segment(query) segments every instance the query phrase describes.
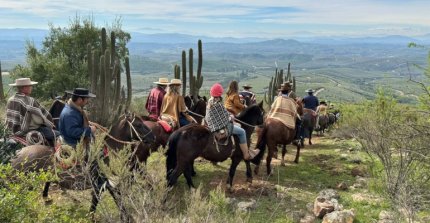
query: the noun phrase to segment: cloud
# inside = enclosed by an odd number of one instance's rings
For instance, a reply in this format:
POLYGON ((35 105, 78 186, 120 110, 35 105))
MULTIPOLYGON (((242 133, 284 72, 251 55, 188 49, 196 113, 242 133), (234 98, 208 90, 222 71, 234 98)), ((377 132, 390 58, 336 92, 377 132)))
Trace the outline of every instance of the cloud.
POLYGON ((384 31, 378 27, 392 27, 384 30, 393 33, 401 33, 406 31, 401 27, 412 27, 417 32, 429 32, 430 17, 428 15, 429 2, 422 0, 403 1, 399 0, 350 0, 346 1, 334 0, 290 0, 286 1, 272 0, 208 0, 204 1, 192 0, 173 1, 169 0, 146 0, 142 1, 128 0, 123 1, 101 0, 84 1, 80 0, 70 1, 46 0, 34 1, 24 0, 18 1, 0 0, 0 12, 2 16, 0 27, 16 25, 22 27, 28 17, 28 25, 41 27, 37 24, 44 22, 46 27, 48 20, 61 26, 67 25, 69 17, 73 17, 77 14, 84 15, 93 15, 96 21, 108 22, 118 16, 123 16, 123 27, 137 31, 143 26, 152 31, 171 29, 176 32, 191 31, 203 34, 210 33, 210 29, 216 29, 218 33, 253 33, 252 27, 262 27, 268 29, 263 33, 273 33, 277 35, 283 35, 278 29, 283 29, 285 34, 300 31, 316 31, 312 28, 318 28, 316 32, 335 33, 367 32, 371 31, 379 33, 384 31))

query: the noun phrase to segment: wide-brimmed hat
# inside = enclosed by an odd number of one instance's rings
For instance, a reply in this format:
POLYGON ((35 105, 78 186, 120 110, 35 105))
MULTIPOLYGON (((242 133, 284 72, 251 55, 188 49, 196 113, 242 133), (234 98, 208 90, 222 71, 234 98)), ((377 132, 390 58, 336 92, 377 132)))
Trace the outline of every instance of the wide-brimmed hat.
POLYGON ((315 91, 312 89, 308 89, 304 92, 310 93, 314 93, 315 91))
POLYGON ((183 82, 179 79, 173 79, 170 81, 170 85, 181 85, 182 83, 183 82))
POLYGON ((169 83, 168 78, 158 78, 160 79, 156 82, 152 82, 155 84, 162 85, 169 85, 169 83))
POLYGON ((280 89, 277 90, 284 91, 282 90, 287 90, 291 89, 292 85, 292 83, 288 81, 286 82, 285 82, 282 84, 281 85, 280 89))
POLYGON ((251 88, 253 87, 248 84, 246 84, 241 87, 246 88, 251 88))
POLYGON ((29 86, 34 85, 39 83, 37 82, 31 81, 30 78, 19 78, 15 80, 15 83, 11 84, 8 85, 10 86, 29 86))
POLYGON ((65 91, 65 92, 69 94, 74 95, 79 97, 94 98, 96 97, 96 95, 89 92, 89 90, 84 88, 75 88, 72 92, 71 90, 65 91))

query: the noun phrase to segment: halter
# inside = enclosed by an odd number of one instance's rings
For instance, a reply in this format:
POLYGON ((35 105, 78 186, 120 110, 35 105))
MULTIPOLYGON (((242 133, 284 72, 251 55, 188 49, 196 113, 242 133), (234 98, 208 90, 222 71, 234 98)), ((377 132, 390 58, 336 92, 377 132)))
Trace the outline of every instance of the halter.
MULTIPOLYGON (((140 142, 143 142, 142 138, 146 138, 146 136, 148 136, 152 131, 152 129, 149 129, 148 133, 144 134, 146 135, 141 136, 137 131, 133 125, 134 122, 136 118, 136 117, 133 113, 133 120, 131 122, 127 120, 127 124, 128 123, 130 127, 131 139, 132 137, 132 133, 134 132, 138 138, 140 142)), ((143 124, 144 122, 142 118, 138 117, 139 119, 142 123, 143 124)))

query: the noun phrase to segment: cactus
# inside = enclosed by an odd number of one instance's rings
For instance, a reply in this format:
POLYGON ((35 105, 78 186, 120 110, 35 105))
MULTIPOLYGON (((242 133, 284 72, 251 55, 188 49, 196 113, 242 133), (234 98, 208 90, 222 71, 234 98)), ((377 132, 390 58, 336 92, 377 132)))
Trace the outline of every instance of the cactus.
POLYGON ((115 33, 111 31, 111 39, 110 48, 107 50, 107 40, 105 27, 101 32, 103 43, 102 41, 101 52, 92 49, 90 45, 87 46, 87 56, 88 68, 91 84, 91 91, 97 95, 97 99, 92 101, 91 108, 91 119, 100 124, 106 126, 111 126, 119 117, 124 111, 128 109, 131 103, 132 95, 131 78, 129 60, 128 56, 125 59, 124 64, 127 83, 127 97, 125 96, 124 89, 121 89, 121 66, 119 58, 117 56, 115 46, 115 33))
POLYGON ((174 67, 174 78, 176 79, 180 79, 180 75, 181 77, 180 72, 180 67, 176 64, 174 67))
POLYGON ((271 82, 270 80, 268 91, 266 91, 265 96, 265 102, 269 105, 271 105, 273 103, 274 99, 278 94, 278 89, 280 89, 282 83, 284 82, 283 69, 280 70, 276 69, 275 72, 275 76, 271 78, 271 82))
POLYGON ((199 91, 201 88, 203 84, 202 68, 203 60, 202 46, 202 42, 200 39, 198 42, 198 59, 197 76, 193 76, 193 51, 191 48, 189 51, 189 62, 190 72, 189 70, 190 75, 189 79, 190 83, 190 92, 189 92, 195 102, 199 101, 198 100, 199 91))
POLYGON ((182 95, 185 96, 186 94, 187 75, 186 74, 186 53, 184 49, 182 52, 182 81, 183 85, 182 90, 182 95))
POLYGON ((5 98, 3 86, 2 72, 1 65, 1 60, 0 62, 0 102, 2 102, 2 104, 5 100, 5 98))

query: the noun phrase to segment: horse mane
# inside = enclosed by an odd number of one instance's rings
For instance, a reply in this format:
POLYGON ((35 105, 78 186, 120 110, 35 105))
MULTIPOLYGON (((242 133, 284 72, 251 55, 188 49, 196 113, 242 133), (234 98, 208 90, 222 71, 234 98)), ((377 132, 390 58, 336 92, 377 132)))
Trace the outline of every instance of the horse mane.
POLYGON ((258 104, 254 104, 252 105, 251 105, 247 107, 241 112, 240 113, 240 114, 235 117, 239 119, 240 119, 244 117, 245 115, 254 110, 259 109, 256 111, 260 111, 259 105, 258 104))

